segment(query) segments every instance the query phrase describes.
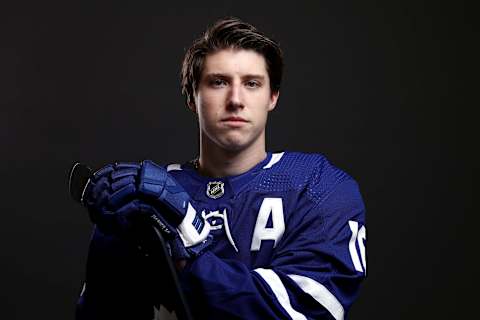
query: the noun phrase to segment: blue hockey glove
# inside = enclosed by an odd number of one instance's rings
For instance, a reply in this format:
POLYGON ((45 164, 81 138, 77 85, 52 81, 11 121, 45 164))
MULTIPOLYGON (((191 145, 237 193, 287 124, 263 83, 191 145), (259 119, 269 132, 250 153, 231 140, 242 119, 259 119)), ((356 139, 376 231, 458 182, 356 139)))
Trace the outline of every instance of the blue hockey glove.
POLYGON ((211 243, 210 226, 197 212, 189 195, 164 168, 146 159, 141 164, 131 163, 119 163, 106 166, 94 173, 83 192, 82 201, 88 209, 92 221, 98 225, 106 233, 128 233, 134 220, 147 219, 154 227, 162 232, 170 242, 173 258, 180 259, 187 258, 198 255, 206 249, 211 243))
POLYGON ((134 164, 120 163, 122 164, 108 165, 96 171, 88 181, 82 194, 81 201, 83 205, 87 207, 91 221, 97 225, 104 233, 109 234, 124 235, 128 233, 132 227, 132 215, 127 211, 121 210, 123 206, 134 200, 134 189, 130 189, 130 192, 121 191, 125 194, 129 194, 129 198, 125 197, 121 197, 118 191, 120 190, 119 183, 125 186, 128 186, 127 180, 134 184, 135 180, 135 173, 139 168, 138 164, 134 164))

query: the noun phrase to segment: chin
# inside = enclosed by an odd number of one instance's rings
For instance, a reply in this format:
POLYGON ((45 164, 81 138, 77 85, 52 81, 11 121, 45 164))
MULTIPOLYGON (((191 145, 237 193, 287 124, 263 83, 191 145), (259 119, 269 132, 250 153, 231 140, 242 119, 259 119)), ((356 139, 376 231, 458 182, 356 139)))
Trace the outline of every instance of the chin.
POLYGON ((231 131, 229 132, 224 132, 221 134, 217 134, 216 136, 212 135, 210 136, 210 140, 215 144, 222 149, 226 151, 233 152, 238 152, 244 150, 248 148, 252 145, 258 140, 260 135, 250 132, 231 131))
POLYGON ((242 150, 248 147, 251 143, 249 143, 250 141, 243 139, 238 138, 240 137, 228 137, 226 138, 221 140, 219 144, 224 150, 232 151, 233 152, 237 152, 242 150))
POLYGON ((237 152, 242 150, 246 148, 247 145, 242 143, 234 142, 225 142, 227 143, 222 143, 220 146, 225 150, 233 152, 237 152))

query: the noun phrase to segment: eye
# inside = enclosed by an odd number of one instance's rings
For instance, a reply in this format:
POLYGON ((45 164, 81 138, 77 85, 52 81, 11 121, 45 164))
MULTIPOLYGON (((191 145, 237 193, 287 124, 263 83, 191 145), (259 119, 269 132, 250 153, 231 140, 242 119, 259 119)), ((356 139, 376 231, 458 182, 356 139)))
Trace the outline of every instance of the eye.
POLYGON ((226 85, 226 81, 222 79, 218 78, 217 78, 210 80, 210 85, 213 87, 222 87, 226 85))
POLYGON ((248 80, 245 84, 247 88, 256 88, 261 86, 261 83, 259 81, 255 80, 248 80))

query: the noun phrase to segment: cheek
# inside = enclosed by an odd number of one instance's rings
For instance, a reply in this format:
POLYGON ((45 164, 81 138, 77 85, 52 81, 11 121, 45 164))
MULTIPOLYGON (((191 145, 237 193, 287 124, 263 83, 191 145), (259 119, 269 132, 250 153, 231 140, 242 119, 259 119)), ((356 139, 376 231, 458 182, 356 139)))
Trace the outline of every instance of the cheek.
POLYGON ((203 109, 209 109, 218 104, 220 96, 211 90, 205 90, 204 88, 198 96, 198 100, 200 107, 201 105, 203 109))
POLYGON ((257 114, 258 124, 261 127, 265 127, 265 125, 267 121, 267 111, 265 110, 263 110, 257 114))
POLYGON ((257 99, 255 104, 258 108, 255 108, 256 117, 259 121, 263 122, 266 121, 268 114, 270 106, 271 101, 268 96, 269 95, 263 95, 257 99))
POLYGON ((198 98, 198 106, 197 110, 200 124, 203 126, 208 126, 213 122, 214 122, 217 116, 218 110, 217 106, 218 102, 213 99, 209 96, 207 95, 198 98))

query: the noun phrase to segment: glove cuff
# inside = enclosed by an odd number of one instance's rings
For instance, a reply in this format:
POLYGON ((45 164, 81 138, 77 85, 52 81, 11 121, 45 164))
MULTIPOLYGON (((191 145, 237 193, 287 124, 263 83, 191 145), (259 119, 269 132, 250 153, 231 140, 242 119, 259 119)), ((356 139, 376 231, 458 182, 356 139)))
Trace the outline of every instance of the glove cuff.
POLYGON ((208 237, 211 228, 210 224, 199 216, 196 211, 193 207, 189 201, 187 211, 185 217, 182 221, 178 226, 177 229, 184 246, 187 248, 194 246, 204 241, 208 237))
POLYGON ((196 258, 207 250, 213 242, 213 237, 209 234, 206 239, 199 243, 193 246, 186 248, 183 243, 180 237, 176 237, 176 238, 170 241, 170 245, 171 255, 174 260, 179 260, 196 258))

